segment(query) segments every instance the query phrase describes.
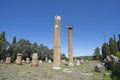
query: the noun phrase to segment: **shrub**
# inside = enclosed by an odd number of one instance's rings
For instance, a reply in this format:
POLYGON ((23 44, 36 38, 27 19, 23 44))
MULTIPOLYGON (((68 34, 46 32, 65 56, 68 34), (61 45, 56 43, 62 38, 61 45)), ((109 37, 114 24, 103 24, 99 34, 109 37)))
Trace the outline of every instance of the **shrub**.
POLYGON ((116 55, 120 60, 120 52, 117 52, 116 55))
POLYGON ((111 76, 112 80, 120 80, 120 75, 119 77, 120 73, 120 64, 118 63, 111 66, 113 67, 111 68, 112 72, 111 76))

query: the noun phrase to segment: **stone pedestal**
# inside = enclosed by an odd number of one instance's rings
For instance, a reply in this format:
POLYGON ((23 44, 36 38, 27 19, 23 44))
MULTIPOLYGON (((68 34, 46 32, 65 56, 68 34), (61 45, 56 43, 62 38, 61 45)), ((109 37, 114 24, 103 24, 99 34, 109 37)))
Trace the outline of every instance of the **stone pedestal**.
POLYGON ((29 64, 30 62, 30 58, 26 58, 26 64, 29 64))
POLYGON ((22 60, 22 63, 25 63, 25 60, 22 60))
POLYGON ((64 62, 63 63, 67 61, 65 59, 60 61, 64 62))
POLYGON ((22 63, 22 54, 20 53, 17 54, 16 64, 21 65, 22 63))
POLYGON ((6 60, 6 64, 10 64, 11 62, 11 57, 7 57, 6 60))
POLYGON ((86 63, 90 62, 88 61, 90 60, 86 60, 86 63))
POLYGON ((42 60, 39 60, 39 63, 42 63, 42 60))
POLYGON ((77 61, 76 65, 80 65, 80 60, 77 60, 77 61))
POLYGON ((48 63, 51 63, 51 60, 48 60, 48 63))
POLYGON ((45 56, 45 61, 48 62, 48 58, 46 57, 45 56))
POLYGON ((69 26, 68 29, 68 50, 69 62, 68 64, 69 66, 73 66, 73 52, 72 39, 72 28, 73 30, 72 26, 69 26))
POLYGON ((55 16, 55 25, 54 38, 54 56, 53 61, 54 65, 53 63, 53 69, 60 69, 60 60, 61 62, 60 55, 61 55, 60 52, 61 54, 60 47, 60 27, 61 23, 60 25, 61 17, 59 16, 55 16))
POLYGON ((84 60, 82 58, 80 62, 83 64, 84 62, 84 60))
POLYGON ((32 59, 31 66, 34 67, 38 66, 38 62, 39 64, 38 59, 38 54, 37 53, 33 53, 32 59))

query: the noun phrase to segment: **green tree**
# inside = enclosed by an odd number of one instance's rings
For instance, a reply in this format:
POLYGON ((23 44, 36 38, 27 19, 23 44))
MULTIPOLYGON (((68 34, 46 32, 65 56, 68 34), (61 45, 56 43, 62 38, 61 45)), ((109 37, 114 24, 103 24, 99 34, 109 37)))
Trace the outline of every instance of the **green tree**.
POLYGON ((53 49, 50 49, 48 55, 48 59, 49 59, 53 61, 53 49))
POLYGON ((31 49, 31 42, 30 44, 29 40, 21 39, 14 45, 13 52, 14 53, 13 56, 16 57, 17 53, 22 53, 23 55, 23 59, 26 59, 26 57, 31 57, 32 49, 31 51, 32 47, 31 49))
POLYGON ((118 51, 117 42, 114 34, 114 56, 118 51))
POLYGON ((100 59, 100 49, 97 47, 94 52, 95 59, 98 60, 100 59))
POLYGON ((120 33, 119 35, 118 46, 118 51, 120 51, 120 33))
POLYGON ((39 52, 38 45, 35 41, 32 45, 32 52, 34 53, 38 53, 39 52))
POLYGON ((109 44, 105 42, 102 46, 102 59, 107 58, 105 57, 110 55, 109 44))
POLYGON ((0 35, 0 40, 2 41, 6 41, 5 34, 5 32, 2 32, 0 35))
POLYGON ((66 58, 66 56, 63 52, 61 55, 61 60, 67 59, 66 58))
POLYGON ((120 60, 120 52, 117 52, 116 55, 120 60))
POLYGON ((14 59, 12 55, 14 54, 13 48, 14 50, 16 43, 16 37, 14 37, 12 41, 12 45, 11 43, 10 46, 7 51, 8 55, 8 56, 12 56, 12 61, 13 63, 14 59))
POLYGON ((89 60, 89 56, 85 56, 84 59, 85 60, 89 60))
POLYGON ((16 37, 14 37, 12 43, 13 44, 17 43, 16 42, 16 37))
POLYGON ((110 55, 115 55, 116 54, 118 50, 117 43, 115 36, 114 34, 114 40, 111 36, 109 42, 110 51, 110 55))
POLYGON ((42 44, 40 44, 38 48, 39 50, 38 55, 39 59, 44 60, 45 57, 44 52, 44 45, 42 44))
POLYGON ((6 41, 5 34, 5 32, 2 32, 0 35, 0 59, 6 60, 5 59, 5 58, 7 54, 7 49, 8 49, 10 44, 8 43, 10 42, 6 41))

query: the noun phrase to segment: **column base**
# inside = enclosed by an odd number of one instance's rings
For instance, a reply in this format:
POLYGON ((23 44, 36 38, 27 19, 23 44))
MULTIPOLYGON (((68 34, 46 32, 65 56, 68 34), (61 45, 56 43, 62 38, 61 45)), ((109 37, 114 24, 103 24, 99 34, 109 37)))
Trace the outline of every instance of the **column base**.
POLYGON ((53 69, 57 69, 57 70, 62 68, 60 67, 52 67, 53 69))
POLYGON ((68 63, 68 66, 74 66, 74 64, 72 63, 68 63))

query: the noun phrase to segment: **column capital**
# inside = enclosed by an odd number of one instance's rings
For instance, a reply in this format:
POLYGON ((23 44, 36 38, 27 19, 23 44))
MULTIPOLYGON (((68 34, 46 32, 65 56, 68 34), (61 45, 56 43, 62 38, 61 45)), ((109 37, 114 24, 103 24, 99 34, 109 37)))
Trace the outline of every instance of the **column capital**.
POLYGON ((67 29, 71 29, 72 31, 73 27, 72 25, 71 25, 67 27, 67 29))
POLYGON ((57 20, 61 20, 61 16, 55 16, 56 21, 57 20))

